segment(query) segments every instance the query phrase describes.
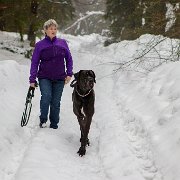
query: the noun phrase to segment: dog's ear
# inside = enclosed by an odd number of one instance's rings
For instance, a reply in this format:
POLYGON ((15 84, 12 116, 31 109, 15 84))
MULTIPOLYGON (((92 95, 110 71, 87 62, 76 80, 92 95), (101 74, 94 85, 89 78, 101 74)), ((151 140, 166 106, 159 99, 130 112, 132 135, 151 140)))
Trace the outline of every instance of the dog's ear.
POLYGON ((89 70, 90 73, 94 79, 94 83, 96 83, 96 78, 95 74, 93 70, 89 70))
POLYGON ((75 73, 74 76, 75 80, 77 80, 79 76, 79 72, 75 73))
POLYGON ((80 71, 74 74, 75 81, 76 79, 77 81, 79 77, 81 72, 83 71, 81 69, 80 71))

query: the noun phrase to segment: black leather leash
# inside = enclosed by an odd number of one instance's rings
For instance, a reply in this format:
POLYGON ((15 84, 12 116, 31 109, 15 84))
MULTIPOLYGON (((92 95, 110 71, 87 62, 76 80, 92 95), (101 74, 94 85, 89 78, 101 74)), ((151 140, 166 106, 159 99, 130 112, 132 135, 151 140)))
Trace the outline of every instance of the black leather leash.
POLYGON ((33 96, 34 98, 34 91, 36 86, 37 88, 38 84, 36 83, 35 82, 35 87, 33 87, 30 86, 28 91, 25 104, 25 108, 22 116, 21 123, 21 127, 25 126, 27 125, 29 120, 32 107, 32 101, 31 103, 33 96))

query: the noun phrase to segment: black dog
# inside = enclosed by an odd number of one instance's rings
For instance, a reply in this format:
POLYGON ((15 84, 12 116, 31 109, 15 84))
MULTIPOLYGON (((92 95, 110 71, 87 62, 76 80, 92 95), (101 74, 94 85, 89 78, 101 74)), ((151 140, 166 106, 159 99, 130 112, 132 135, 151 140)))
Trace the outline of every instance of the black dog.
POLYGON ((75 88, 74 89, 72 95, 73 107, 73 111, 75 115, 76 115, 80 126, 81 134, 80 143, 81 141, 81 147, 80 147, 78 152, 79 156, 81 156, 85 155, 86 151, 86 145, 89 145, 89 141, 88 136, 92 119, 92 117, 94 113, 94 109, 95 95, 93 87, 94 87, 94 83, 96 83, 95 77, 95 73, 91 70, 80 70, 79 72, 74 74, 75 79, 72 81, 70 86, 75 88))

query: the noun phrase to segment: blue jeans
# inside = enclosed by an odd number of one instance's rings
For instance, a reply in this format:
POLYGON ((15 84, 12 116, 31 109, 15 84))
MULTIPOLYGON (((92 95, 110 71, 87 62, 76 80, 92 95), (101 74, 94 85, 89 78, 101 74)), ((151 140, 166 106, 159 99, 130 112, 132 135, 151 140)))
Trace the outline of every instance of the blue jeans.
POLYGON ((59 118, 60 110, 60 106, 61 98, 64 87, 64 81, 62 80, 55 80, 43 79, 39 79, 39 85, 41 94, 40 107, 40 122, 45 123, 46 123, 48 119, 48 115, 49 109, 50 108, 49 118, 50 120, 50 128, 58 128, 59 118))

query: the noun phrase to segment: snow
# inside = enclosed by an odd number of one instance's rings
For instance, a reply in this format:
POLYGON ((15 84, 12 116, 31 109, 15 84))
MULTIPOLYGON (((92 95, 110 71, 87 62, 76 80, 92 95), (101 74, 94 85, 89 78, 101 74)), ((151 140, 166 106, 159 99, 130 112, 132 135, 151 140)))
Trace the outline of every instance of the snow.
MULTIPOLYGON (((21 128, 20 123, 25 101, 27 91, 29 86, 28 81, 30 64, 30 60, 25 58, 21 50, 26 51, 26 47, 19 49, 18 35, 12 33, 0 32, 0 78, 1 85, 0 90, 0 112, 1 116, 0 121, 0 158, 1 162, 0 167, 0 180, 47 180, 51 179, 56 180, 79 180, 83 179, 90 180, 164 180, 180 180, 180 161, 180 123, 179 119, 180 113, 180 70, 180 65, 179 61, 175 62, 169 61, 155 68, 151 68, 158 62, 158 55, 153 49, 148 60, 144 57, 145 62, 137 67, 134 65, 125 70, 114 72, 121 63, 127 62, 135 58, 139 57, 139 53, 145 48, 144 43, 152 39, 158 39, 163 37, 148 35, 144 35, 134 41, 124 41, 113 44, 107 47, 103 47, 104 37, 95 34, 83 36, 74 36, 62 34, 57 34, 68 40, 71 51, 74 61, 74 72, 84 69, 92 69, 96 74, 96 83, 95 87, 96 97, 95 110, 89 136, 90 140, 90 145, 85 156, 81 157, 76 153, 80 146, 80 132, 78 122, 72 111, 72 103, 71 99, 72 89, 69 85, 65 86, 62 99, 59 129, 56 130, 48 128, 41 129, 38 127, 39 121, 39 102, 40 96, 39 87, 35 91, 35 96, 32 101, 33 105, 30 120, 27 126, 21 128), (17 50, 17 54, 5 50, 8 44, 13 46, 12 48, 17 50)), ((156 47, 160 55, 168 57, 170 45, 178 43, 177 40, 166 39, 156 47)))
POLYGON ((179 3, 177 3, 173 6, 174 5, 168 2, 166 2, 166 6, 167 10, 166 14, 166 18, 168 21, 165 28, 165 32, 169 31, 171 27, 175 24, 176 18, 175 12, 173 11, 177 11, 179 8, 179 3))

